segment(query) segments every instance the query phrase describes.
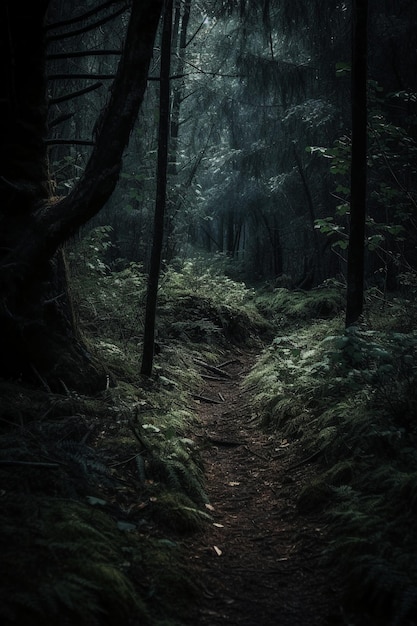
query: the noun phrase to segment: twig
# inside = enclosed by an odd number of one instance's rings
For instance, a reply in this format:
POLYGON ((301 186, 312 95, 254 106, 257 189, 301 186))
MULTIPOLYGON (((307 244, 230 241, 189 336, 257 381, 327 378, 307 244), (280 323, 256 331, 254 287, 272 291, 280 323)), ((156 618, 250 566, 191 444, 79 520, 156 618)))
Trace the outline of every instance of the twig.
POLYGON ((227 373, 222 370, 218 367, 209 364, 205 362, 195 358, 194 362, 198 365, 205 368, 206 369, 217 374, 222 377, 227 378, 231 378, 230 374, 227 373))
POLYGON ((47 392, 48 394, 52 393, 50 388, 47 382, 40 374, 36 368, 33 364, 31 364, 31 368, 34 373, 39 380, 42 384, 47 392))
POLYGON ((206 380, 208 380, 220 382, 226 382, 224 377, 219 377, 208 375, 202 374, 201 377, 202 378, 206 380))
POLYGON ((208 440, 211 444, 216 445, 227 447, 237 447, 245 444, 241 441, 226 440, 213 438, 208 436, 208 440))
POLYGON ((202 396, 194 393, 192 397, 197 400, 207 403, 216 404, 221 404, 221 401, 213 398, 209 398, 205 396, 202 396))
POLYGON ((263 455, 260 454, 251 449, 248 445, 245 445, 245 449, 251 454, 267 462, 270 462, 270 459, 269 459, 263 455))
POLYGON ((141 456, 141 453, 136 453, 135 455, 131 456, 128 458, 121 461, 110 464, 109 467, 112 468, 119 467, 119 466, 127 464, 132 461, 136 459, 137 459, 138 456, 141 456))
POLYGON ((290 471, 303 465, 313 460, 317 457, 323 452, 324 452, 324 448, 322 449, 314 452, 314 453, 307 457, 303 459, 299 462, 290 466, 286 471, 290 471))
POLYGON ((227 366, 232 364, 240 362, 239 361, 239 359, 235 358, 224 362, 218 365, 219 368, 223 368, 227 366))
POLYGON ((219 392, 218 391, 218 395, 221 401, 224 402, 225 402, 225 397, 219 392))
POLYGON ((62 465, 58 463, 38 462, 23 461, 5 460, 0 460, 0 466, 8 467, 9 466, 29 466, 47 468, 56 469, 62 465))

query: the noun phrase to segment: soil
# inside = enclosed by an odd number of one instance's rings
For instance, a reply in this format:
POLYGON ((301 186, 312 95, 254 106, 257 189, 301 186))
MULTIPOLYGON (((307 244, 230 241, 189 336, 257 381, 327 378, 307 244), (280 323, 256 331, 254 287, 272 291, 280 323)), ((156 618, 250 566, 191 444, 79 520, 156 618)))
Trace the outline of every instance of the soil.
POLYGON ((257 417, 251 414, 248 392, 242 391, 241 382, 256 358, 255 354, 236 350, 224 358, 227 363, 220 368, 228 375, 223 377, 204 367, 201 372, 207 377, 200 395, 214 401, 196 400, 200 423, 191 434, 201 449, 207 477, 208 508, 212 521, 203 532, 195 534, 184 542, 188 568, 201 593, 200 603, 192 611, 188 624, 204 626, 230 625, 239 626, 327 626, 345 623, 340 606, 340 589, 321 558, 327 542, 327 529, 324 514, 302 515, 297 508, 297 499, 302 488, 316 474, 314 464, 305 461, 305 455, 297 442, 280 439, 279 434, 269 434, 261 428, 257 417))

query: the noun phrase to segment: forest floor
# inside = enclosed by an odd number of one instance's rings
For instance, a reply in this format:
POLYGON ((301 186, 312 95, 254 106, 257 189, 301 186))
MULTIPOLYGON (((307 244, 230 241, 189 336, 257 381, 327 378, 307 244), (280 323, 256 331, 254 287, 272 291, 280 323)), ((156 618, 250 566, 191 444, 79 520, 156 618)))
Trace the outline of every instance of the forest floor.
POLYGON ((324 515, 304 516, 297 510, 297 498, 303 487, 314 476, 314 465, 308 462, 297 444, 261 431, 257 416, 251 414, 248 391, 242 391, 241 383, 256 358, 254 353, 236 350, 225 357, 224 378, 203 370, 207 377, 201 395, 215 402, 200 400, 198 406, 199 422, 191 435, 201 449, 207 480, 208 507, 213 520, 207 527, 184 542, 188 562, 187 567, 201 591, 200 603, 192 611, 188 624, 204 626, 231 625, 238 626, 324 626, 344 623, 340 607, 340 590, 331 573, 322 562, 322 552, 326 545, 327 530, 324 515))

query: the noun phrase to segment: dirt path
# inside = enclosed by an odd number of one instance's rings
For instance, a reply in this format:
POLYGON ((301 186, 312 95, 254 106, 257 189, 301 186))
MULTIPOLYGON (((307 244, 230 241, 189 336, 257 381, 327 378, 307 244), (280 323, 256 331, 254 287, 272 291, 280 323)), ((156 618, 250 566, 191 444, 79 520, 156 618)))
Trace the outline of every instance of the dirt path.
MULTIPOLYGON (((229 625, 238 626, 318 626, 342 624, 337 591, 329 580, 329 574, 320 564, 320 554, 325 541, 326 527, 321 516, 305 518, 296 509, 297 494, 313 470, 309 463, 290 470, 302 457, 294 444, 262 433, 248 406, 248 395, 241 390, 240 383, 254 361, 255 355, 236 351, 224 358, 233 362, 222 368, 231 376, 223 381, 207 379, 201 394, 221 402, 215 405, 200 401, 198 409, 201 423, 193 435, 202 449, 207 476, 207 489, 212 509, 213 523, 203 532, 185 542, 191 574, 203 591, 200 605, 196 607, 189 624, 205 626, 229 625)), ((217 376, 203 369, 204 374, 217 376)))

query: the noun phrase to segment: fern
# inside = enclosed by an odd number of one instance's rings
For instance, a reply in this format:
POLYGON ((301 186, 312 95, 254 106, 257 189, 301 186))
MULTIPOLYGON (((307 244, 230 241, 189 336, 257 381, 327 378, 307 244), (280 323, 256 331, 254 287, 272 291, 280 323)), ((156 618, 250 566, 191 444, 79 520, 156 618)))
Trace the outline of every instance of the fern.
MULTIPOLYGON (((416 621, 417 543, 414 520, 417 503, 417 426, 415 420, 417 401, 417 337, 415 332, 401 333, 393 326, 371 330, 364 324, 341 333, 336 317, 330 324, 318 322, 277 337, 263 353, 243 385, 251 392, 253 409, 270 427, 279 429, 279 436, 299 439, 303 449, 312 453, 320 450, 318 475, 305 486, 299 496, 299 510, 304 513, 325 509, 331 527, 331 538, 327 555, 346 585, 349 607, 367 615, 370 623, 392 626, 416 621)), ((272 294, 272 301, 279 305, 284 323, 301 314, 304 295, 292 299, 292 294, 280 290, 272 294)), ((273 314, 280 315, 278 305, 273 314)))
POLYGON ((68 623, 91 624, 103 624, 103 615, 113 616, 114 619, 135 614, 141 614, 147 623, 147 612, 131 581, 116 565, 124 561, 121 537, 115 531, 115 522, 110 518, 82 504, 36 498, 17 499, 10 497, 5 499, 3 513, 10 514, 12 508, 20 511, 20 524, 18 537, 12 525, 3 525, 2 550, 2 560, 0 570, 2 600, 0 612, 6 624, 16 621, 34 624, 62 624, 61 615, 71 616, 68 623), (31 546, 24 552, 16 551, 16 543, 31 546), (39 571, 40 561, 43 567, 39 571))
POLYGON ((152 504, 152 517, 164 526, 180 534, 192 532, 201 529, 211 518, 206 512, 199 509, 194 506, 192 501, 182 492, 176 492, 172 489, 168 492, 162 492, 157 496, 152 504))

